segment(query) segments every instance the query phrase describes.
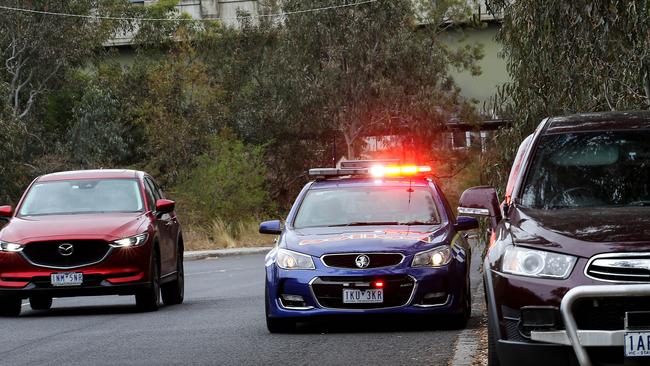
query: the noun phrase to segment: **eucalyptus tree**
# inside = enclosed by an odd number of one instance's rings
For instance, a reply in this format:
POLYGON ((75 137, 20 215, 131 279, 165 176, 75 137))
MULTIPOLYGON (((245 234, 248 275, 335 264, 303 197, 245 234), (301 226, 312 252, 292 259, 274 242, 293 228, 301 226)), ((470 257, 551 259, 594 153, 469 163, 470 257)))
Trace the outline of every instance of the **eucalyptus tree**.
POLYGON ((0 197, 6 200, 15 199, 20 187, 40 170, 34 163, 36 153, 52 149, 54 144, 43 135, 42 113, 45 108, 48 93, 59 87, 70 69, 85 65, 89 57, 102 50, 102 44, 111 37, 118 28, 128 26, 124 22, 103 20, 88 16, 92 14, 98 16, 124 14, 130 4, 127 0, 38 0, 30 1, 11 0, 2 2, 0 10, 0 137, 3 141, 3 155, 0 161, 0 197))
POLYGON ((112 15, 123 12, 126 8, 126 1, 122 0, 101 1, 97 0, 82 0, 64 1, 42 0, 26 2, 17 0, 3 2, 4 6, 46 13, 36 13, 6 9, 0 9, 0 61, 0 80, 5 86, 5 105, 9 111, 11 119, 24 121, 30 114, 37 98, 54 85, 64 74, 66 68, 78 66, 85 62, 88 56, 102 47, 102 43, 110 38, 118 28, 124 26, 121 22, 100 20, 96 18, 88 18, 82 17, 92 14, 97 16, 112 15), (73 16, 57 15, 52 13, 76 14, 82 16, 73 16))
MULTIPOLYGON (((459 90, 448 73, 451 67, 478 73, 477 61, 482 57, 481 46, 456 47, 442 41, 444 32, 454 31, 463 32, 460 23, 469 24, 470 11, 466 1, 380 0, 328 11, 295 14, 284 19, 286 55, 293 61, 295 74, 301 86, 300 97, 313 100, 312 107, 308 114, 314 123, 339 132, 344 139, 347 158, 354 158, 360 146, 360 137, 372 131, 381 134, 396 130, 418 131, 416 135, 426 140, 433 127, 456 117, 471 118, 473 110, 470 104, 459 96, 459 90)), ((315 0, 284 0, 281 5, 286 13, 331 5, 331 1, 315 0)))
POLYGON ((547 116, 580 112, 616 110, 650 109, 650 0, 580 0, 570 1, 524 0, 520 1, 500 0, 490 0, 492 11, 500 11, 504 14, 503 24, 498 36, 512 81, 499 88, 491 106, 501 117, 512 118, 514 125, 500 133, 498 147, 491 165, 492 172, 489 176, 496 178, 495 183, 502 186, 510 163, 516 151, 518 143, 537 126, 541 119, 547 116))

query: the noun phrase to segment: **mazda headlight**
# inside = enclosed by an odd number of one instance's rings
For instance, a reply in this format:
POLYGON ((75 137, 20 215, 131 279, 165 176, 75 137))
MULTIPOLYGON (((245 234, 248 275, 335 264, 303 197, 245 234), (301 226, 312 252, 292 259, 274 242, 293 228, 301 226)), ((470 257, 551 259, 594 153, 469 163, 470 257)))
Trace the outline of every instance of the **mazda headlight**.
POLYGON ((452 257, 451 252, 451 248, 447 245, 443 245, 427 251, 417 253, 414 257, 412 263, 412 267, 439 267, 448 264, 451 260, 452 257))
POLYGON ((277 252, 276 257, 276 262, 280 268, 289 270, 298 269, 305 269, 310 270, 315 269, 314 263, 311 256, 304 254, 280 248, 277 252))
POLYGON ((533 277, 561 279, 566 279, 570 274, 576 262, 576 257, 556 253, 530 249, 522 247, 511 246, 506 249, 503 259, 502 268, 503 272, 524 276, 533 277))
POLYGON ((8 242, 0 241, 0 251, 5 252, 19 252, 23 250, 24 246, 20 244, 12 243, 8 242))
POLYGON ((148 237, 147 232, 142 234, 138 235, 117 240, 110 243, 111 247, 117 248, 136 247, 145 244, 148 237))

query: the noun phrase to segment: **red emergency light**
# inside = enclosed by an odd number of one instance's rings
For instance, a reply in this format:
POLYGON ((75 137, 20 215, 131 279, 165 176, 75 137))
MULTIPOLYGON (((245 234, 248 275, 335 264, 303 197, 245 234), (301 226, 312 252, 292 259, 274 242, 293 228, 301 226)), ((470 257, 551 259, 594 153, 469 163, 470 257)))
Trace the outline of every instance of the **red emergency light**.
POLYGON ((386 166, 382 165, 375 165, 370 168, 370 174, 374 177, 379 178, 389 176, 389 177, 404 176, 410 176, 415 175, 421 173, 427 173, 432 171, 431 166, 401 165, 390 165, 386 166))

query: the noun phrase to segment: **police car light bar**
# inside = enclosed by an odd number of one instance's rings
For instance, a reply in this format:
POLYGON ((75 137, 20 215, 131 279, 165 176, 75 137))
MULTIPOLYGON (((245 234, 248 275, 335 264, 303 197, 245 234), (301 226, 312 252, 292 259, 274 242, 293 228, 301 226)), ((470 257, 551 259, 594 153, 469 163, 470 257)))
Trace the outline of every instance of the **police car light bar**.
POLYGON ((339 168, 317 168, 309 170, 309 176, 322 178, 348 176, 371 176, 376 178, 389 177, 397 177, 421 175, 432 171, 431 166, 405 165, 401 165, 397 164, 398 160, 361 160, 357 161, 342 161, 339 168))
POLYGON ((419 173, 428 173, 432 171, 431 166, 401 165, 392 165, 388 166, 376 165, 371 167, 369 172, 373 177, 396 176, 411 176, 416 175, 419 173))

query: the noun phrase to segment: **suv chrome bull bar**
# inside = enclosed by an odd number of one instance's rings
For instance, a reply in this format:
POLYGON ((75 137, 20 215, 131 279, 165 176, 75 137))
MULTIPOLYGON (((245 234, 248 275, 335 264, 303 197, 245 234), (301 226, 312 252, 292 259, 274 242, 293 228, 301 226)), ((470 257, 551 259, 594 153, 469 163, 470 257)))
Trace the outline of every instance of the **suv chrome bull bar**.
POLYGON ((625 330, 607 331, 591 330, 578 330, 576 322, 572 312, 572 308, 576 301, 583 298, 606 297, 615 297, 628 296, 632 297, 645 296, 650 296, 650 284, 634 284, 630 285, 612 285, 578 286, 568 291, 562 299, 560 309, 565 327, 566 331, 535 331, 531 332, 531 339, 537 341, 567 345, 572 345, 580 366, 593 366, 585 348, 587 346, 624 346, 624 334, 625 330))

